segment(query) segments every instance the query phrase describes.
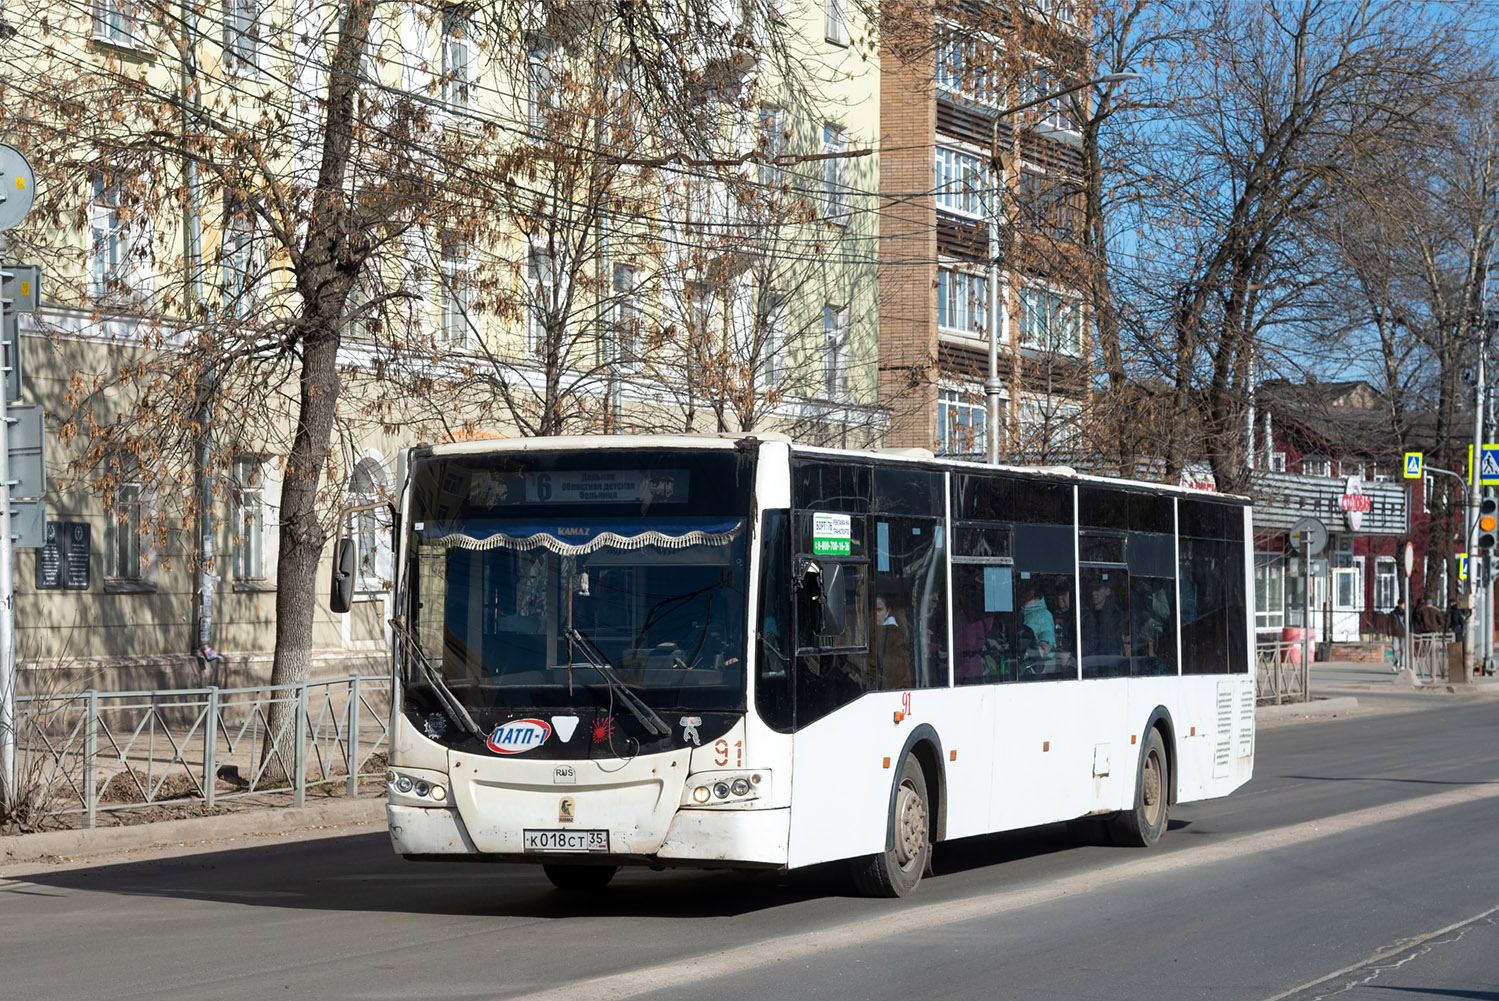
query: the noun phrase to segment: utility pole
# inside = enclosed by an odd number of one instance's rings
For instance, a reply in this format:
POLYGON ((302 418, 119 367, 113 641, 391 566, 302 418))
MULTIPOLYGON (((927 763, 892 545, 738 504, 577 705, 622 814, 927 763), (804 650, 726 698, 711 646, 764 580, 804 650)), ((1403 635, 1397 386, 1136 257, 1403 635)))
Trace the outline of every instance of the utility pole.
MULTIPOLYGON (((17 709, 16 700, 17 677, 14 635, 14 600, 12 514, 10 455, 10 419, 8 413, 12 381, 9 376, 15 374, 14 387, 18 397, 20 392, 19 331, 12 343, 5 343, 3 365, 5 378, 0 378, 0 777, 2 802, 7 814, 16 806, 17 709)), ((6 145, 0 145, 0 272, 4 267, 4 259, 8 251, 7 231, 19 223, 29 211, 34 199, 34 175, 29 163, 20 152, 6 145)), ((0 328, 6 327, 7 301, 0 296, 0 328)))

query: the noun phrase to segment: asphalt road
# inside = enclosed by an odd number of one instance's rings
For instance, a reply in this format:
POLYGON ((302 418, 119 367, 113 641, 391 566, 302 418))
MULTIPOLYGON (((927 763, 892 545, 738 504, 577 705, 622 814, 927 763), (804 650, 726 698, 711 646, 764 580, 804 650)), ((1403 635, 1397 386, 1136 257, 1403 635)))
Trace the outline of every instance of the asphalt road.
POLYGON ((1396 1001, 1401 998, 1499 999, 1499 702, 1479 702, 1398 714, 1315 722, 1261 729, 1255 781, 1223 801, 1178 807, 1162 846, 1153 851, 1077 846, 1056 827, 946 844, 937 853, 938 874, 903 902, 850 898, 830 872, 771 875, 626 871, 601 896, 562 895, 530 867, 412 864, 392 856, 383 833, 43 873, 0 881, 0 999, 56 999, 475 998, 703 998, 1195 999, 1396 1001))

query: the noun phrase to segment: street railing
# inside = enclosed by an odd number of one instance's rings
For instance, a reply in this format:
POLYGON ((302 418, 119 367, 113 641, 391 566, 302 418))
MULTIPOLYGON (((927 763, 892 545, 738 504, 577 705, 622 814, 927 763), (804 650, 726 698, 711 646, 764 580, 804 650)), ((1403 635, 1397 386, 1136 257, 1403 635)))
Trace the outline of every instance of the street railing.
POLYGON ((389 677, 352 675, 343 679, 238 689, 209 688, 22 696, 17 699, 17 791, 31 799, 33 814, 55 816, 78 814, 81 827, 94 827, 101 811, 127 810, 155 804, 199 801, 209 809, 227 800, 266 795, 283 805, 303 806, 308 789, 343 787, 347 795, 355 795, 361 773, 383 774, 388 738, 389 677))
POLYGON ((1415 684, 1445 684, 1448 679, 1447 644, 1455 639, 1453 634, 1445 632, 1412 633, 1411 667, 1415 684))
POLYGON ((1257 701, 1264 703, 1280 703, 1308 700, 1308 665, 1304 662, 1302 641, 1275 640, 1256 643, 1255 653, 1257 688, 1257 701))

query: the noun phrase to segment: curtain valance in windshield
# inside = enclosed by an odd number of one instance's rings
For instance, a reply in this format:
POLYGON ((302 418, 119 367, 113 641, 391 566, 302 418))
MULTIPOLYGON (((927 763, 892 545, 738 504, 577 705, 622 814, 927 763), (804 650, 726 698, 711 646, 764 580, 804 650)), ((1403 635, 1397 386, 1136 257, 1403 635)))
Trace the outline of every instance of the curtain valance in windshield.
POLYGON ((639 523, 613 523, 598 521, 562 524, 550 523, 495 522, 490 524, 469 522, 459 531, 419 528, 418 533, 424 544, 473 550, 509 549, 516 550, 544 549, 563 556, 583 556, 603 549, 634 550, 646 548, 683 549, 695 546, 722 546, 734 541, 743 526, 742 521, 676 521, 652 519, 647 527, 639 523))

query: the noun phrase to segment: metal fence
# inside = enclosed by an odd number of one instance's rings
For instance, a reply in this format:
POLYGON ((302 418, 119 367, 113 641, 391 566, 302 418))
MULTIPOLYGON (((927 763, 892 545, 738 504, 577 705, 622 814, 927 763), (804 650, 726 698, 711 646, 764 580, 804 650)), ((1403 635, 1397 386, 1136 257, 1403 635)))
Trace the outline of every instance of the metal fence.
POLYGON ((1415 684, 1444 684, 1448 681, 1447 644, 1455 639, 1452 633, 1412 633, 1411 668, 1415 684))
POLYGON ((227 800, 273 794, 272 799, 302 807, 308 789, 342 787, 354 796, 362 772, 384 772, 383 752, 388 746, 389 677, 352 675, 343 679, 238 689, 217 688, 22 696, 17 699, 17 790, 31 801, 33 814, 57 817, 78 813, 80 826, 93 828, 101 811, 127 810, 155 804, 199 801, 209 809, 227 800))
MULTIPOLYGON (((1258 702, 1280 703, 1308 700, 1308 666, 1303 659, 1303 646, 1301 641, 1276 640, 1256 644, 1255 653, 1257 688, 1258 702)), ((1315 651, 1315 643, 1310 648, 1315 651)))

